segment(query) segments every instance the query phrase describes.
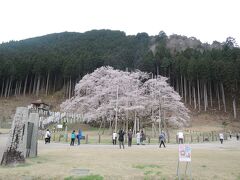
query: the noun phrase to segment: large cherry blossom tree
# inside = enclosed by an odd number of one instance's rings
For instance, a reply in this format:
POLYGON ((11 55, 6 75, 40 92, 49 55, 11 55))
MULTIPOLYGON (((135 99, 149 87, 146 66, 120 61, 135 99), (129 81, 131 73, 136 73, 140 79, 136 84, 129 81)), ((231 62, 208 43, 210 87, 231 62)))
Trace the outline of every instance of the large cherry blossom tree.
POLYGON ((152 125, 154 128, 159 127, 159 131, 163 127, 173 126, 178 127, 187 125, 189 121, 188 110, 181 101, 179 94, 173 90, 173 89, 167 82, 167 78, 160 76, 154 78, 150 78, 149 74, 140 71, 130 72, 126 72, 118 70, 114 70, 113 68, 108 66, 109 67, 102 67, 97 69, 92 73, 84 76, 75 87, 75 91, 74 96, 61 104, 62 111, 69 112, 80 113, 84 115, 84 120, 88 122, 94 121, 99 123, 108 122, 110 127, 114 127, 115 132, 119 126, 129 129, 129 125, 136 132, 142 126, 152 125))

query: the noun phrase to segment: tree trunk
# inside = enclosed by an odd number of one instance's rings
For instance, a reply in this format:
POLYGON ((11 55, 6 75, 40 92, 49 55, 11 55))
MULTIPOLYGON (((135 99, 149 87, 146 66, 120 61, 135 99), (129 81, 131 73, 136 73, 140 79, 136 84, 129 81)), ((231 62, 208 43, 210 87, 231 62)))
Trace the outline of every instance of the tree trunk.
POLYGON ((66 79, 65 84, 65 97, 67 98, 68 97, 69 85, 68 81, 66 79), (67 82, 66 83, 66 81, 67 81, 67 82))
POLYGON ((134 131, 133 129, 134 133, 135 135, 136 133, 137 127, 136 114, 136 109, 134 112, 134 131))
POLYGON ((209 90, 210 100, 210 104, 212 108, 213 106, 212 93, 212 82, 210 81, 209 86, 209 90))
POLYGON ((169 133, 166 121, 165 114, 165 109, 163 112, 163 118, 164 130, 167 134, 168 144, 170 141, 170 133, 169 133))
POLYGON ((72 83, 71 78, 70 76, 69 85, 69 92, 68 99, 72 98, 71 97, 72 91, 72 83))
POLYGON ((206 111, 208 106, 207 100, 208 101, 207 97, 207 93, 206 82, 204 82, 204 88, 203 86, 204 94, 204 111, 206 111))
POLYGON ((9 79, 8 77, 7 82, 5 87, 5 91, 4 96, 6 98, 8 93, 9 79))
POLYGON ((222 81, 220 84, 222 93, 222 97, 224 109, 224 112, 226 112, 226 107, 225 96, 224 89, 222 81))
POLYGON ((199 113, 201 111, 200 100, 200 93, 199 80, 197 78, 197 83, 198 97, 198 101, 199 113))
POLYGON ((39 96, 40 82, 41 78, 39 74, 38 77, 36 90, 36 96, 38 97, 39 96))
POLYGON ((10 80, 8 92, 7 96, 8 98, 11 94, 12 86, 12 78, 11 76, 10 80))
POLYGON ((194 109, 197 109, 197 105, 196 98, 195 86, 193 84, 193 91, 194 105, 194 109))
POLYGON ((32 94, 35 94, 36 90, 37 79, 37 75, 34 76, 34 80, 33 87, 32 94))
POLYGON ((189 86, 189 103, 191 107, 192 102, 192 98, 191 95, 192 97, 191 90, 191 82, 190 80, 188 84, 189 86))
MULTIPOLYGON (((129 111, 127 109, 126 116, 126 132, 128 132, 129 126, 128 128, 129 120, 129 111)), ((128 108, 129 104, 127 101, 127 106, 128 108)), ((130 126, 130 128, 131 128, 131 127, 130 126)))
POLYGON ((100 135, 101 128, 104 120, 101 118, 101 123, 98 131, 98 135, 100 135))
POLYGON ((3 78, 3 81, 1 91, 1 97, 2 97, 4 92, 5 80, 3 78))
POLYGON ((159 74, 159 66, 157 64, 157 77, 159 74))
POLYGON ((179 81, 177 77, 176 80, 176 91, 180 94, 179 81))
POLYGON ((238 118, 237 117, 236 108, 236 99, 234 95, 233 102, 233 109, 234 119, 238 118))
POLYGON ((140 120, 141 119, 137 118, 137 130, 140 131, 140 120))
POLYGON ((184 75, 184 95, 185 103, 187 103, 187 81, 184 75))
POLYGON ((159 102, 159 117, 158 122, 159 122, 158 126, 159 130, 159 134, 160 134, 162 129, 161 126, 161 107, 159 102))
POLYGON ((19 83, 20 85, 19 86, 18 95, 21 95, 22 82, 22 79, 19 83))
POLYGON ((219 112, 221 109, 220 99, 219 90, 219 84, 217 82, 216 87, 216 93, 218 105, 219 112))
POLYGON ((64 97, 66 97, 66 85, 65 81, 66 81, 64 76, 63 81, 63 85, 64 97))
POLYGON ((50 73, 48 72, 47 78, 46 87, 45 95, 47 96, 48 94, 49 80, 50 73))
POLYGON ((115 124, 115 129, 114 127, 115 132, 117 132, 118 118, 118 88, 119 88, 117 85, 117 93, 116 98, 117 96, 116 101, 116 111, 115 124))
POLYGON ((14 95, 16 98, 17 94, 18 86, 18 81, 16 81, 15 86, 14 95))
POLYGON ((55 73, 54 82, 53 93, 55 93, 56 89, 56 75, 55 73))
POLYGON ((180 84, 181 88, 181 96, 183 99, 183 79, 181 74, 181 86, 180 84))
POLYGON ((28 73, 25 79, 24 86, 23 94, 25 97, 27 87, 28 75, 28 73))
POLYGON ((31 77, 29 89, 28 94, 30 95, 32 91, 33 83, 33 74, 31 77))
POLYGON ((44 94, 46 89, 45 86, 46 81, 44 77, 42 78, 41 78, 40 82, 40 86, 39 90, 40 88, 39 93, 40 93, 44 94))

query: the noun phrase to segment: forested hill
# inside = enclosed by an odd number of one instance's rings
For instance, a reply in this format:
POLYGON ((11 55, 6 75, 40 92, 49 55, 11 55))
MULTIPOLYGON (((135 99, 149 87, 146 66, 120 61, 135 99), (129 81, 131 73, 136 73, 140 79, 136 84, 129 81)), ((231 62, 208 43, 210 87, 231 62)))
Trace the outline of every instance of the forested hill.
POLYGON ((236 119, 237 113, 236 105, 239 105, 239 90, 238 86, 240 79, 240 51, 233 38, 229 38, 223 43, 214 41, 211 45, 202 43, 195 38, 188 38, 184 36, 175 35, 167 36, 162 30, 157 36, 150 36, 146 33, 140 33, 136 35, 128 36, 123 32, 119 31, 103 30, 94 30, 83 33, 66 32, 54 34, 18 41, 14 41, 0 44, 0 95, 3 99, 14 95, 16 96, 29 94, 33 94, 37 96, 45 94, 47 95, 63 89, 66 97, 70 97, 73 93, 75 83, 85 75, 104 65, 109 65, 119 69, 131 71, 136 69, 151 72, 155 75, 159 74, 169 77, 169 81, 174 88, 179 92, 185 102, 198 111, 202 111, 214 108, 223 111, 233 112, 236 119))

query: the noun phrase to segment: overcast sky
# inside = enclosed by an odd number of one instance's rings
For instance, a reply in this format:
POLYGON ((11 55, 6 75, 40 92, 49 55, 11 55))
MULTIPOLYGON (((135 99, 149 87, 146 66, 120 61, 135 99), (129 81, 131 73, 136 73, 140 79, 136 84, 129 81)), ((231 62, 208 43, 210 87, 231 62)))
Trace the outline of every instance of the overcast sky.
POLYGON ((157 35, 162 29, 168 35, 174 34, 185 35, 189 37, 193 36, 202 41, 212 43, 213 39, 222 42, 229 36, 235 37, 239 45, 240 43, 240 0, 0 0, 0 42, 6 42, 12 40, 19 40, 52 33, 67 31, 73 32, 83 32, 94 29, 107 29, 124 31, 128 35, 136 34, 139 32, 146 32, 150 35, 157 35))

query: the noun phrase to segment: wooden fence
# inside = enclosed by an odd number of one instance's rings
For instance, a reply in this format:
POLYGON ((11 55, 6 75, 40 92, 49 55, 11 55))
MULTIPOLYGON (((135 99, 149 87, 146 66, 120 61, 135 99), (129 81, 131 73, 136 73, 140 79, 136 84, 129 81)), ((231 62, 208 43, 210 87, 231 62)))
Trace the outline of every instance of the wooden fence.
MULTIPOLYGON (((197 134, 196 133, 190 134, 185 134, 184 136, 183 143, 189 144, 192 143, 203 143, 210 142, 219 141, 219 137, 218 133, 214 132, 206 132, 197 134)), ((82 140, 81 139, 81 144, 111 144, 112 142, 112 136, 110 135, 103 135, 99 134, 93 135, 86 134, 82 140)), ((70 138, 71 134, 70 133, 66 134, 62 131, 63 132, 58 132, 52 133, 51 141, 56 142, 70 142, 70 138)), ((146 141, 144 141, 144 144, 157 144, 159 143, 159 139, 147 135, 146 141)), ((174 144, 178 144, 178 140, 177 135, 174 139, 174 137, 170 138, 167 138, 167 143, 174 144)), ((224 140, 228 140, 229 133, 224 133, 224 140)), ((44 135, 43 133, 39 135, 39 139, 43 140, 44 139, 44 135)), ((133 138, 133 144, 136 144, 136 138, 133 138)), ((125 134, 125 143, 127 143, 127 137, 125 134)), ((77 138, 76 141, 77 143, 77 138)))

